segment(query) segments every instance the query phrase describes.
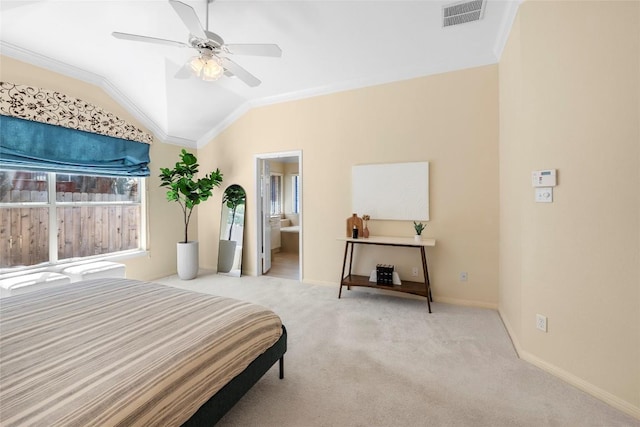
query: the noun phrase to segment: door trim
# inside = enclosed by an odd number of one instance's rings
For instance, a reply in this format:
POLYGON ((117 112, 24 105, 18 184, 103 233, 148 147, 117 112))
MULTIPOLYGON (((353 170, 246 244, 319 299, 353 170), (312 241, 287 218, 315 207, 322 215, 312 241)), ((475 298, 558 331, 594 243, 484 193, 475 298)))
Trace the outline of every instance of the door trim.
POLYGON ((255 195, 254 202, 255 210, 254 223, 256 231, 255 238, 255 266, 256 276, 262 276, 262 234, 263 220, 261 212, 260 197, 262 191, 261 184, 260 162, 266 160, 272 160, 287 157, 298 157, 298 172, 300 179, 301 190, 299 196, 301 209, 299 215, 299 223, 300 227, 299 240, 299 282, 304 278, 303 269, 303 220, 304 212, 303 205, 304 197, 302 189, 304 188, 303 165, 303 155, 302 150, 258 154, 254 155, 254 169, 255 195))

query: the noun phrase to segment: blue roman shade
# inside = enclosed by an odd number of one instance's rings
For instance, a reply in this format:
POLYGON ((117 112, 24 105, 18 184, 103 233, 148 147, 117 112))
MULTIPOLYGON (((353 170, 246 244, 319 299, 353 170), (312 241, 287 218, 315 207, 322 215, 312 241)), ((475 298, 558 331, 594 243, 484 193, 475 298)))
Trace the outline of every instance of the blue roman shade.
POLYGON ((0 168, 114 176, 149 176, 149 150, 152 136, 112 114, 84 101, 53 91, 0 81, 0 168))
POLYGON ((0 168, 49 171, 70 173, 117 176, 149 176, 149 144, 81 131, 69 128, 0 115, 0 168))

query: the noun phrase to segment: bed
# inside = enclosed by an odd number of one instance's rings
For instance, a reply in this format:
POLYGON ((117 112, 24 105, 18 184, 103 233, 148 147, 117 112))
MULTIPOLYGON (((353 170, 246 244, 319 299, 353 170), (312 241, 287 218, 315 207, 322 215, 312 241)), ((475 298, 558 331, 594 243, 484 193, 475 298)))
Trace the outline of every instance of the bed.
POLYGON ((287 335, 279 317, 269 309, 243 301, 192 292, 158 284, 124 279, 96 279, 4 298, 0 302, 0 426, 35 425, 108 425, 181 426, 213 425, 279 360, 281 379, 287 335))

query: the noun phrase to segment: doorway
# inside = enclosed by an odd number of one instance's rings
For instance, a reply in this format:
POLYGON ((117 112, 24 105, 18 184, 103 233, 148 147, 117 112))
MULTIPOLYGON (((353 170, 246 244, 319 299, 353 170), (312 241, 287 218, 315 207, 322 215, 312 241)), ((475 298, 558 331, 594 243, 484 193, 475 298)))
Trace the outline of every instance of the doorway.
POLYGON ((257 275, 265 275, 296 280, 302 280, 303 250, 302 240, 303 236, 302 187, 302 151, 297 151, 256 155, 255 171, 256 181, 256 231, 256 269, 257 275))

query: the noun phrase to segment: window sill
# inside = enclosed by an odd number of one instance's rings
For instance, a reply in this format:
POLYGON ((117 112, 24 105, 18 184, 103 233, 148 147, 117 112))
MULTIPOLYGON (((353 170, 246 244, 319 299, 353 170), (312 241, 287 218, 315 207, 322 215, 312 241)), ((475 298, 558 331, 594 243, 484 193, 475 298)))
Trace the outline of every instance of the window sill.
POLYGON ((0 279, 10 278, 33 273, 44 272, 52 272, 59 273, 66 268, 99 261, 112 261, 112 262, 145 256, 148 256, 149 252, 146 250, 132 250, 106 255, 61 261, 57 263, 41 264, 34 266, 22 267, 0 268, 0 279))

